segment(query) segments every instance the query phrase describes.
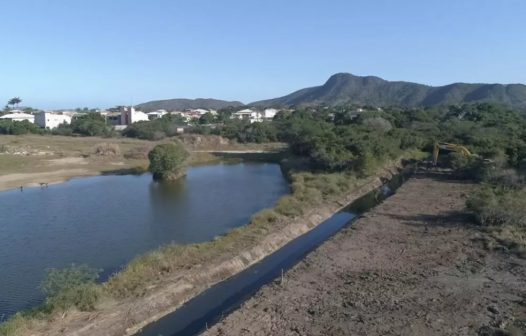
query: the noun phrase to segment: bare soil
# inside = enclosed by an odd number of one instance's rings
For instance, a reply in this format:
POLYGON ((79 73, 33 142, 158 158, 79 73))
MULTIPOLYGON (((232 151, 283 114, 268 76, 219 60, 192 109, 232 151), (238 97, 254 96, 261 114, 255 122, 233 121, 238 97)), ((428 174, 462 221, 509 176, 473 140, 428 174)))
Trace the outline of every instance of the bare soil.
MULTIPOLYGON (((0 135, 0 191, 18 188, 37 187, 42 184, 51 184, 60 183, 76 177, 91 176, 103 174, 122 173, 134 170, 145 170, 148 166, 147 154, 156 144, 173 141, 169 138, 159 141, 152 141, 124 138, 79 137, 28 135, 14 136, 8 135, 0 135), (100 146, 104 148, 110 146, 116 150, 113 156, 100 151, 100 146)), ((265 153, 283 149, 283 144, 255 144, 245 145, 216 136, 196 135, 185 135, 180 138, 192 155, 189 161, 190 165, 216 162, 224 158, 216 155, 220 153, 234 154, 265 153)))
POLYGON ((504 252, 484 250, 484 233, 473 225, 465 209, 465 198, 474 185, 441 178, 419 175, 409 181, 393 196, 318 248, 276 282, 263 288, 240 308, 203 334, 208 336, 215 335, 526 335, 526 260, 504 252))

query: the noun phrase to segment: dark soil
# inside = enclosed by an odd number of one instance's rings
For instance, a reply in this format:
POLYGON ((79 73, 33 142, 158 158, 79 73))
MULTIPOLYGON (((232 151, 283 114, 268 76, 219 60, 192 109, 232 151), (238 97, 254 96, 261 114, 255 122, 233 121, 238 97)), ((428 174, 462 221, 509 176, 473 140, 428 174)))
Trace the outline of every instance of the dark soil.
POLYGON ((474 186, 468 183, 419 175, 409 181, 393 196, 321 246, 280 279, 262 289, 239 309, 208 330, 206 335, 526 335, 526 260, 502 252, 484 250, 484 233, 472 223, 464 205, 467 195, 474 186))

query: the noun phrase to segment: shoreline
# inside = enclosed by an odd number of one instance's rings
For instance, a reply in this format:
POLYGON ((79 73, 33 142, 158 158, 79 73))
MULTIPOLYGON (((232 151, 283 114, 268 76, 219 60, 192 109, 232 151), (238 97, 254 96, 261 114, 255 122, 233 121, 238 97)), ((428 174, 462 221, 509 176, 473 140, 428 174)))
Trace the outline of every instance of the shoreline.
MULTIPOLYGON (((64 183, 76 178, 92 177, 97 176, 131 174, 135 172, 147 173, 146 167, 148 161, 144 160, 139 166, 136 161, 132 164, 117 165, 118 169, 110 170, 100 170, 81 167, 75 168, 63 168, 53 171, 45 171, 26 173, 12 173, 0 175, 0 192, 11 191, 21 188, 39 188, 41 183, 49 185, 54 185, 64 183)), ((278 152, 259 150, 246 150, 242 151, 222 150, 203 151, 199 150, 190 151, 192 156, 189 163, 189 167, 204 165, 215 164, 236 159, 227 157, 230 153, 241 156, 254 154, 261 155, 272 155, 280 153, 278 152), (220 155, 227 155, 221 159, 220 155)), ((79 159, 81 158, 66 157, 61 159, 79 159)))
MULTIPOLYGON (((246 233, 245 231, 260 230, 256 224, 248 224, 241 230, 234 230, 226 235, 206 244, 183 247, 183 254, 188 250, 197 253, 195 260, 190 264, 171 272, 170 276, 162 277, 148 286, 147 293, 139 297, 131 297, 105 302, 94 312, 69 311, 61 316, 50 316, 50 322, 34 321, 36 325, 28 330, 33 335, 47 335, 74 334, 78 336, 89 335, 133 335, 149 324, 154 322, 176 310, 186 302, 213 285, 235 275, 273 253, 286 244, 314 228, 338 211, 370 191, 380 187, 386 180, 399 173, 402 168, 401 162, 393 163, 378 171, 374 176, 358 180, 353 189, 337 198, 332 198, 319 206, 310 208, 302 215, 283 221, 264 233, 246 233), (253 240, 245 248, 225 247, 220 243, 233 244, 242 239, 243 233, 253 240)), ((102 286, 112 286, 108 282, 102 286)))

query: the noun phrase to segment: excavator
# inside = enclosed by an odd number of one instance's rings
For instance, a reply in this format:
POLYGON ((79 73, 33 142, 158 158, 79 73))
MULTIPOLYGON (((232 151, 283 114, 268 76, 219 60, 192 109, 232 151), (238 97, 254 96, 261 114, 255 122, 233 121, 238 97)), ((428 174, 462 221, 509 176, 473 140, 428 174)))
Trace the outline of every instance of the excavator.
POLYGON ((438 142, 434 144, 433 153, 433 166, 437 166, 438 158, 440 150, 444 150, 452 152, 456 152, 466 157, 479 156, 475 154, 473 154, 464 146, 456 144, 442 142, 438 142))

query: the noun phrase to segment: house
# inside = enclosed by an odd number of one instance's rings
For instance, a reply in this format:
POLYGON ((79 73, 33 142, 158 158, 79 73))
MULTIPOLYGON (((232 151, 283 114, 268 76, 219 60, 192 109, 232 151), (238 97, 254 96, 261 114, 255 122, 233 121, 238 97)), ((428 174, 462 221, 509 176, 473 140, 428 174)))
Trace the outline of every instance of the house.
POLYGON ((29 114, 22 112, 18 112, 18 111, 14 113, 5 114, 7 115, 0 116, 0 119, 15 121, 22 121, 26 120, 30 122, 30 123, 34 123, 35 121, 35 116, 31 114, 29 114))
POLYGON ((262 121, 261 113, 251 109, 243 109, 232 114, 232 118, 236 118, 242 120, 248 120, 252 123, 254 122, 258 122, 262 121))
POLYGON ((106 113, 101 115, 105 117, 108 124, 110 124, 116 126, 121 124, 121 112, 108 112, 106 113))
POLYGON ((34 120, 37 125, 42 128, 51 129, 55 129, 61 124, 71 124, 72 117, 68 115, 61 114, 49 112, 41 112, 36 115, 34 120))
POLYGON ((154 111, 147 113, 149 120, 152 120, 161 118, 168 113, 166 110, 161 109, 161 110, 154 111))
POLYGON ((196 114, 203 115, 209 112, 209 110, 203 109, 202 109, 198 108, 200 109, 195 109, 189 110, 193 113, 196 114))
POLYGON ((263 111, 263 116, 262 114, 263 119, 268 120, 272 120, 279 111, 279 110, 272 108, 268 108, 263 111))
POLYGON ((123 125, 130 125, 136 122, 143 121, 149 121, 148 115, 145 113, 140 111, 136 111, 133 106, 131 107, 122 107, 120 113, 121 111, 121 120, 120 124, 123 125))

